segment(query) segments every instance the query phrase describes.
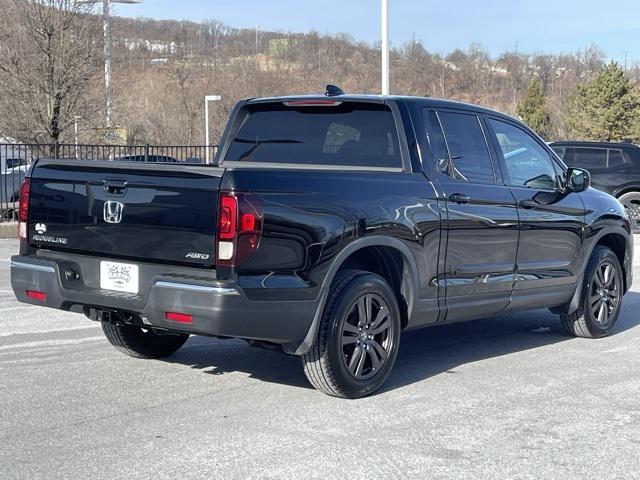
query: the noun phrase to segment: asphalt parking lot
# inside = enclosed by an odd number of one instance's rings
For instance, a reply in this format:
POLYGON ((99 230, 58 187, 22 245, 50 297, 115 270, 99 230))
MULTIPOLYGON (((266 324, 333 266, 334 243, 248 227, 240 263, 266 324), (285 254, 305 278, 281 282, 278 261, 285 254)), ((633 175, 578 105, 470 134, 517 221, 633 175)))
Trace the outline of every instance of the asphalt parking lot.
POLYGON ((15 240, 0 240, 0 479, 170 479, 283 478, 625 478, 640 478, 640 264, 636 264, 636 287, 625 297, 623 314, 612 337, 594 341, 570 338, 561 332, 558 318, 544 310, 404 333, 396 370, 381 393, 355 402, 322 396, 307 384, 298 358, 248 347, 243 341, 193 338, 178 353, 165 361, 134 360, 119 353, 104 340, 100 327, 81 316, 16 303, 9 283, 9 256, 18 248, 15 240))

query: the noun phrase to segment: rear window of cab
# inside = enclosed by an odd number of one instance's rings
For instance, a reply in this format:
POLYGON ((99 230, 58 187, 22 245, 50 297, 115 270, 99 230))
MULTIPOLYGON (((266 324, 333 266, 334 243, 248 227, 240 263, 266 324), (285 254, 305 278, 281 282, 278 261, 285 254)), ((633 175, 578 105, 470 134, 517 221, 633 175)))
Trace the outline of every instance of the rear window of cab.
POLYGON ((322 104, 297 101, 248 105, 240 111, 239 126, 224 158, 224 162, 240 162, 347 167, 378 167, 398 168, 402 166, 396 127, 393 114, 387 105, 373 103, 326 101, 322 104))

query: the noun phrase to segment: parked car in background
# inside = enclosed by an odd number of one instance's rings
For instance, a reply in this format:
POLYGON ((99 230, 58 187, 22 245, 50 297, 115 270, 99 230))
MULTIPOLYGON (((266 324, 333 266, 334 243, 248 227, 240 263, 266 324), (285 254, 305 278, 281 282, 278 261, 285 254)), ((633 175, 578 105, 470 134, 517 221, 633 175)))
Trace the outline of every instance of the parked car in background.
POLYGON ((30 155, 24 146, 17 144, 4 143, 7 139, 0 139, 0 214, 5 216, 8 211, 12 210, 13 203, 18 201, 20 189, 30 162, 30 155))
POLYGON ((559 156, 567 166, 587 169, 591 175, 592 186, 617 198, 626 208, 636 231, 640 229, 640 146, 629 143, 617 143, 564 141, 551 143, 551 147, 559 156))
POLYGON ((119 161, 139 162, 156 163, 180 163, 179 160, 169 156, 163 155, 126 155, 116 159, 119 161))

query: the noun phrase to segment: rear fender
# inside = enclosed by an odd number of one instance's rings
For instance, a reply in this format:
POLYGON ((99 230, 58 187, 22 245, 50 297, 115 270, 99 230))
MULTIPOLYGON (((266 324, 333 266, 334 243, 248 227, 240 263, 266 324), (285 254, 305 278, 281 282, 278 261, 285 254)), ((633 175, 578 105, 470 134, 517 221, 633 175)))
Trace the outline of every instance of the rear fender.
POLYGON ((332 263, 320 289, 319 300, 311 326, 304 340, 299 344, 288 344, 283 346, 284 351, 289 354, 302 355, 308 353, 315 341, 319 329, 320 323, 332 284, 340 268, 350 255, 363 248, 376 246, 394 248, 401 254, 409 272, 410 278, 407 284, 407 299, 408 313, 410 318, 418 289, 418 275, 416 263, 410 250, 402 241, 391 237, 371 236, 356 240, 343 249, 336 257, 332 263))

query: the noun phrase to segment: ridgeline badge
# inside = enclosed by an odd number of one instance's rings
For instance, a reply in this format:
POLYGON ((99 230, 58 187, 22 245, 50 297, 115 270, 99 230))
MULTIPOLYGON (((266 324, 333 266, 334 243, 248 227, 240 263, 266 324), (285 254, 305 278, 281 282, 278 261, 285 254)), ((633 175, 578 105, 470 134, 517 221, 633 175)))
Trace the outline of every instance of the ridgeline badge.
POLYGON ((58 237, 43 235, 34 235, 32 238, 34 242, 42 242, 56 244, 67 245, 69 239, 65 238, 58 237))

